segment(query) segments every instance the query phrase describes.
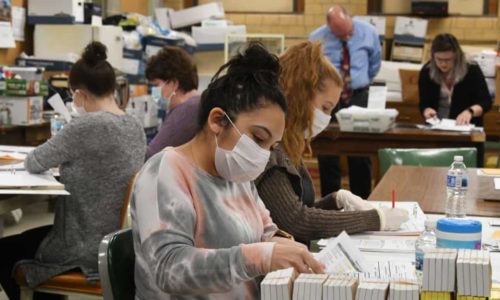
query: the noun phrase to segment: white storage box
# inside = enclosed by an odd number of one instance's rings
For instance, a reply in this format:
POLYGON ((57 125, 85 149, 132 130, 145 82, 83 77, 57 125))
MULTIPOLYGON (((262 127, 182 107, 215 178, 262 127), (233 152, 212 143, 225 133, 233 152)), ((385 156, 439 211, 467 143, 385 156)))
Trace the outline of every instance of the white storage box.
POLYGON ((219 44, 223 45, 225 41, 226 34, 246 34, 246 25, 230 25, 226 27, 218 27, 212 26, 208 27, 204 27, 192 26, 192 35, 195 40, 199 45, 210 44, 219 44))
POLYGON ((38 16, 44 17, 60 15, 68 15, 74 17, 76 23, 84 23, 84 0, 29 0, 28 3, 28 17, 35 16, 40 17, 38 16))
POLYGON ((43 101, 43 97, 41 96, 26 97, 14 96, 0 96, 0 124, 11 125, 25 125, 38 124, 42 122, 43 101))
POLYGON ((158 107, 150 95, 144 95, 146 96, 131 97, 129 101, 128 106, 126 110, 129 114, 133 115, 140 121, 144 128, 157 127, 159 123, 158 122, 158 107))
POLYGON ((213 2, 211 3, 205 4, 181 10, 175 11, 170 11, 169 16, 170 21, 172 29, 180 28, 200 23, 204 20, 213 18, 218 19, 224 19, 224 10, 222 2, 213 2))
POLYGON ((395 109, 369 109, 356 106, 352 106, 341 110, 336 113, 336 117, 341 131, 358 132, 364 132, 381 133, 392 127, 399 112, 395 109))
POLYGON ((108 61, 114 68, 122 70, 123 66, 123 51, 122 28, 117 26, 65 25, 36 25, 34 32, 34 56, 41 59, 53 59, 60 60, 70 57, 79 58, 87 45, 93 41, 98 41, 106 45, 108 61))

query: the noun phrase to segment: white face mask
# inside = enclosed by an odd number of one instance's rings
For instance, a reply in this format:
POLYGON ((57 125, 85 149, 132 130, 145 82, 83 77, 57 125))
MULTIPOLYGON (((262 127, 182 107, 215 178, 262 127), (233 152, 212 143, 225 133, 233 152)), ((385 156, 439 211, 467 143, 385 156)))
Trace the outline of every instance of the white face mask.
POLYGON ((231 182, 239 183, 251 181, 257 178, 264 170, 268 162, 270 155, 270 151, 262 148, 249 137, 245 134, 242 135, 227 115, 226 116, 232 125, 240 135, 238 142, 232 150, 226 150, 219 147, 216 136, 215 165, 216 169, 220 176, 231 182))
POLYGON ((73 111, 74 112, 78 115, 80 116, 86 114, 87 112, 83 106, 76 106, 75 102, 73 102, 75 101, 71 102, 71 106, 73 111))
MULTIPOLYGON (((313 122, 312 133, 311 138, 314 137, 324 130, 329 124, 331 119, 331 115, 329 115, 317 108, 315 108, 314 111, 313 122)), ((309 136, 307 129, 305 132, 305 137, 308 138, 309 136)))

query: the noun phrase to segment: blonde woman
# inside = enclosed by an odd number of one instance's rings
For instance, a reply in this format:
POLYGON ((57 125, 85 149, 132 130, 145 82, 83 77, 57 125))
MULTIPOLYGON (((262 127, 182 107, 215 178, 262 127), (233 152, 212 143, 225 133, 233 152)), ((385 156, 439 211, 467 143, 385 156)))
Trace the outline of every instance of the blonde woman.
POLYGON ((337 104, 342 90, 343 82, 335 67, 325 58, 320 42, 304 42, 291 47, 280 59, 282 70, 280 77, 280 84, 284 92, 288 108, 282 142, 272 149, 270 160, 264 172, 256 181, 258 192, 277 226, 293 235, 298 240, 306 243, 314 239, 334 236, 345 230, 350 233, 372 230, 397 230, 408 217, 406 211, 386 208, 376 209, 368 202, 345 190, 338 190, 315 203, 313 183, 302 161, 302 154, 310 149, 310 142, 312 138, 326 128, 330 120, 330 114, 337 104), (343 207, 347 211, 340 211, 343 207))

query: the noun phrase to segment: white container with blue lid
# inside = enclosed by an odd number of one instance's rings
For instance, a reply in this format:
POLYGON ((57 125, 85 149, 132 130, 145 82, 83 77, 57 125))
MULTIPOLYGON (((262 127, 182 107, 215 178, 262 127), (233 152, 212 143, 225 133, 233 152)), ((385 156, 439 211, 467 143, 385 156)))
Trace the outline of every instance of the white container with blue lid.
POLYGON ((481 235, 482 225, 480 221, 463 218, 443 218, 437 221, 436 227, 437 247, 440 248, 473 249, 481 249, 481 235))

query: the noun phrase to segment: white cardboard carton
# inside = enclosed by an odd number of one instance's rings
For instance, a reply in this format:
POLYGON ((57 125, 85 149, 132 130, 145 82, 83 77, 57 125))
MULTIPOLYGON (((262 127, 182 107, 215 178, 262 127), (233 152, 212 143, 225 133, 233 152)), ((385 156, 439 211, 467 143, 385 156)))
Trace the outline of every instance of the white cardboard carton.
POLYGON ((27 97, 11 96, 0 96, 0 112, 2 123, 9 125, 28 125, 37 124, 41 123, 42 119, 43 103, 43 96, 31 96, 27 97))
POLYGON ((173 29, 184 27, 200 23, 204 20, 212 18, 219 19, 224 18, 224 10, 222 2, 214 2, 205 4, 181 10, 175 11, 170 11, 169 16, 170 22, 173 29))

